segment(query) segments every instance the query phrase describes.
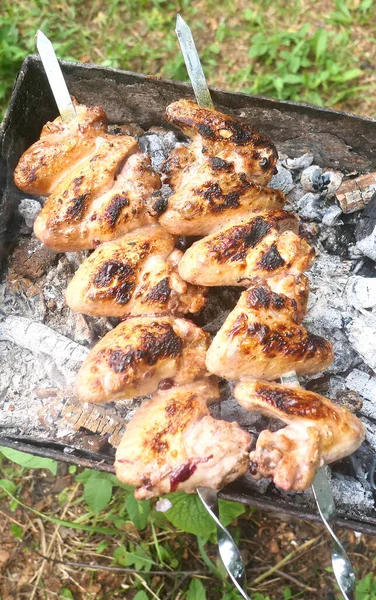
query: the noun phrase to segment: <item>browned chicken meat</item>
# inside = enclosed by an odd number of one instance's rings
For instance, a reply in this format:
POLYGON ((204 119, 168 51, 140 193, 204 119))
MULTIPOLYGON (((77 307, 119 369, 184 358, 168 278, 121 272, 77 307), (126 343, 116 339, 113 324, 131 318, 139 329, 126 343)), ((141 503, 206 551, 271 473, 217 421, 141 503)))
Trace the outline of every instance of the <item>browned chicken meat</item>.
POLYGON ((105 316, 122 317, 126 315, 159 314, 182 315, 186 313, 199 311, 205 303, 205 290, 197 286, 193 286, 182 280, 178 273, 177 266, 182 255, 179 250, 174 249, 175 238, 158 225, 143 228, 128 234, 117 240, 100 245, 81 265, 68 286, 66 294, 66 302, 71 309, 85 314, 105 316))
POLYGON ((305 240, 296 234, 298 227, 298 220, 292 213, 285 211, 263 211, 232 221, 212 234, 194 243, 186 252, 179 265, 179 273, 184 280, 200 285, 211 286, 233 285, 247 287, 250 278, 266 279, 280 275, 299 275, 311 266, 314 256, 314 251, 305 240))
POLYGON ((217 157, 209 157, 207 161, 201 165, 196 173, 168 199, 167 209, 161 217, 159 222, 170 232, 177 235, 206 235, 227 221, 257 210, 279 210, 283 208, 285 201, 284 195, 278 190, 263 187, 247 179, 244 174, 239 175, 235 170, 234 164, 217 157))
POLYGON ((272 380, 294 371, 299 375, 314 374, 327 368, 333 360, 333 352, 331 344, 323 338, 308 332, 305 328, 298 324, 299 318, 296 301, 282 294, 273 293, 267 283, 260 285, 254 285, 242 293, 238 303, 216 335, 207 353, 206 365, 209 371, 231 380, 250 378, 272 380))
POLYGON ((66 123, 62 122, 60 116, 52 122, 46 123, 42 130, 40 139, 29 148, 22 156, 15 170, 14 179, 17 186, 26 193, 49 195, 57 186, 72 170, 76 169, 79 163, 95 151, 97 136, 105 134, 107 125, 106 115, 103 109, 99 107, 90 107, 76 104, 77 118, 66 123))
POLYGON ((200 381, 194 383, 158 392, 138 410, 126 427, 125 433, 117 450, 115 466, 117 477, 124 483, 136 486, 135 496, 139 499, 149 498, 177 490, 195 494, 197 486, 206 486, 216 489, 220 489, 249 470, 249 458, 250 436, 236 424, 214 419, 210 416, 207 405, 219 396, 216 384, 200 381))
MULTIPOLYGON (((200 107, 192 101, 187 99, 182 99, 168 106, 166 111, 167 119, 174 125, 178 127, 194 141, 191 150, 198 163, 203 162, 203 157, 217 157, 233 163, 236 172, 251 177, 253 181, 264 185, 268 183, 275 171, 277 156, 277 152, 271 141, 253 129, 246 123, 228 115, 209 109, 200 107)), ((186 180, 191 167, 189 163, 189 157, 184 150, 174 154, 173 161, 169 162, 165 170, 168 178, 174 185, 181 184, 186 180), (174 160, 175 168, 181 172, 177 180, 174 171, 174 160), (186 166, 182 169, 183 162, 187 162, 186 166)))
POLYGON ((288 426, 275 432, 267 430, 262 431, 257 442, 256 449, 250 453, 251 473, 256 477, 271 477, 276 485, 284 490, 305 490, 311 485, 317 469, 324 465, 340 459, 354 452, 363 442, 365 435, 364 427, 358 418, 349 411, 332 403, 329 399, 298 387, 257 381, 239 383, 235 389, 235 396, 240 405, 247 410, 258 412, 270 417, 282 420, 288 426))
POLYGON ((79 400, 96 403, 131 398, 148 394, 156 391, 159 385, 168 386, 189 383, 206 375, 205 360, 207 348, 210 342, 209 335, 188 320, 166 317, 145 316, 129 318, 107 334, 99 341, 86 358, 78 374, 76 381, 76 389, 79 400))
POLYGON ((35 234, 45 245, 57 251, 71 251, 95 247, 99 242, 114 239, 127 232, 146 224, 152 224, 157 218, 149 213, 145 200, 149 198, 153 191, 160 187, 160 180, 151 168, 149 156, 137 152, 137 142, 130 136, 106 136, 97 138, 97 148, 94 154, 77 166, 52 193, 34 223, 35 234))

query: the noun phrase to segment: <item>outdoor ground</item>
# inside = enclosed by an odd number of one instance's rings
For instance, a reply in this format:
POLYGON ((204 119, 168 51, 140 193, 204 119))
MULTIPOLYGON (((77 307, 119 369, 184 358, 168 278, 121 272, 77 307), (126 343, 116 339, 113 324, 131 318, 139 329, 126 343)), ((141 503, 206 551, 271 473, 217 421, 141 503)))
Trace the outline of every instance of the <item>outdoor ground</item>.
MULTIPOLYGON (((51 38, 60 58, 92 62, 165 77, 186 80, 186 74, 173 29, 176 13, 180 12, 191 25, 209 82, 218 87, 329 106, 366 116, 376 117, 376 13, 373 0, 325 1, 288 0, 247 2, 242 0, 180 2, 133 0, 65 0, 1 0, 0 22, 0 111, 5 110, 16 74, 25 56, 35 50, 33 37, 38 27, 51 38)), ((103 478, 59 464, 56 475, 47 470, 22 468, 3 458, 0 464, 0 600, 69 598, 95 600, 108 598, 178 600, 237 600, 241 597, 222 581, 223 571, 217 559, 213 533, 208 530, 199 536, 188 533, 189 525, 175 518, 175 526, 151 505, 133 502, 130 490, 119 487, 114 479, 103 478)), ((276 516, 236 505, 223 506, 242 551, 247 568, 248 590, 253 600, 284 600, 295 598, 331 600, 340 597, 334 590, 328 539, 322 527, 280 515, 276 516)), ((376 539, 344 531, 340 535, 356 568, 358 579, 357 600, 376 600, 375 558, 376 539)))

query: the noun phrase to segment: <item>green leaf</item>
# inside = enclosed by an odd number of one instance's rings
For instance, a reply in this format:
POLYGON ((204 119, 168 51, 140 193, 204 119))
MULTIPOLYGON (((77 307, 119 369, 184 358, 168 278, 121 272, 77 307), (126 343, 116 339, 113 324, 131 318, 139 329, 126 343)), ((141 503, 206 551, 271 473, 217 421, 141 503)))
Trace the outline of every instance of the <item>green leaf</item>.
POLYGON ((199 579, 192 579, 189 586, 187 596, 186 595, 186 600, 206 600, 206 594, 205 589, 202 583, 199 579))
POLYGON ((96 551, 97 554, 102 554, 107 547, 109 546, 109 542, 105 541, 103 541, 98 544, 96 551))
POLYGON ((138 547, 132 551, 128 551, 124 546, 120 546, 114 550, 113 556, 116 562, 122 566, 127 567, 134 566, 138 570, 142 570, 149 571, 154 563, 154 562, 148 555, 142 547, 138 547))
POLYGON ((10 492, 13 496, 15 492, 17 488, 17 486, 12 481, 5 479, 0 479, 0 488, 5 489, 3 490, 10 492))
POLYGON ((184 531, 198 536, 205 537, 209 536, 212 532, 216 530, 216 525, 206 511, 197 494, 187 494, 183 492, 177 492, 167 495, 173 506, 164 513, 166 517, 175 527, 184 531))
POLYGON ((329 37, 328 33, 325 29, 321 29, 317 31, 312 40, 314 48, 316 61, 320 61, 321 58, 325 53, 327 47, 328 37, 329 37))
POLYGON ((23 532, 22 528, 18 525, 14 523, 13 522, 10 526, 10 530, 12 535, 17 538, 20 539, 24 538, 23 537, 23 532))
POLYGON ((23 467, 32 468, 43 468, 48 469, 55 476, 57 472, 57 462, 51 459, 40 457, 35 456, 9 448, 0 446, 0 452, 9 460, 23 467))
POLYGON ((226 528, 233 520, 242 514, 244 514, 246 509, 243 504, 236 502, 219 499, 219 512, 221 521, 226 528))
POLYGON ((62 589, 61 587, 59 594, 59 598, 74 600, 74 598, 73 594, 69 588, 63 587, 62 589))
POLYGON ((111 500, 113 487, 112 482, 107 479, 103 478, 90 478, 85 485, 84 490, 84 497, 90 509, 95 513, 97 513, 108 505, 111 500))
POLYGON ((146 527, 150 510, 150 502, 146 500, 147 501, 138 501, 133 494, 127 496, 126 503, 126 507, 130 518, 137 529, 140 530, 144 529, 146 527))
POLYGON ((149 600, 149 598, 147 594, 142 590, 141 590, 134 596, 133 600, 149 600))

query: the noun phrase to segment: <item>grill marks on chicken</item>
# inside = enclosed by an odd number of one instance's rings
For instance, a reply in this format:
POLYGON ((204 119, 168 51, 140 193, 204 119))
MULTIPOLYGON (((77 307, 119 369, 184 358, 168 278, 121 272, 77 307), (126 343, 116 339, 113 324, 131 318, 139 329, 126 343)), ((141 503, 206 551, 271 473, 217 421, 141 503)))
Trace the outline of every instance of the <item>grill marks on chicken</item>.
POLYGON ((249 463, 250 436, 235 423, 230 423, 214 419, 209 415, 208 405, 219 396, 217 384, 209 380, 201 381, 155 393, 149 401, 144 402, 127 426, 116 455, 115 467, 118 478, 125 483, 136 486, 135 497, 141 500, 177 490, 192 493, 196 491, 197 486, 205 484, 215 489, 220 489, 247 471, 249 463))
POLYGON ((255 450, 250 453, 251 471, 254 477, 271 477, 276 485, 284 490, 303 490, 311 485, 317 469, 324 465, 340 459, 354 452, 364 440, 365 430, 359 419, 349 411, 334 404, 328 399, 315 393, 297 387, 259 381, 238 383, 233 394, 241 406, 247 410, 259 412, 267 416, 282 420, 288 426, 275 432, 264 430, 259 436, 255 450))
POLYGON ((248 214, 251 211, 266 209, 272 209, 279 210, 283 208, 285 201, 284 195, 280 191, 263 187, 247 179, 244 174, 236 174, 234 164, 217 157, 209 157, 208 161, 203 164, 184 186, 179 188, 168 200, 168 207, 166 211, 160 218, 160 222, 168 231, 177 235, 207 235, 222 223, 229 219, 248 214))
MULTIPOLYGON (((202 156, 215 157, 232 162, 237 173, 249 175, 253 181, 262 185, 266 185, 274 173, 278 155, 274 145, 269 139, 253 129, 246 123, 228 115, 209 109, 200 107, 190 100, 182 99, 169 105, 166 112, 167 119, 174 125, 178 127, 188 136, 193 139, 194 144, 193 149, 197 160, 202 160, 202 156)), ((173 173, 170 167, 170 178, 173 173)))
POLYGON ((154 392, 163 381, 168 380, 168 385, 181 385, 206 376, 205 361, 206 351, 209 344, 209 335, 187 320, 164 317, 143 316, 129 318, 103 337, 88 355, 77 376, 76 385, 77 394, 81 401, 100 402, 131 398, 148 394, 154 392))
POLYGON ((131 156, 138 148, 136 141, 129 136, 97 138, 98 148, 96 152, 70 173, 51 195, 36 220, 34 226, 35 234, 43 243, 57 251, 68 251, 95 247, 99 242, 113 239, 126 232, 144 224, 155 222, 156 218, 149 215, 143 197, 148 197, 159 185, 159 179, 151 169, 148 157, 139 153, 131 156), (143 190, 137 189, 137 185, 132 180, 140 177, 143 190))
POLYGON ((298 323, 299 315, 296 301, 282 294, 273 293, 267 283, 252 285, 247 291, 243 292, 237 305, 216 335, 208 351, 206 362, 209 371, 229 379, 257 378, 269 380, 278 378, 293 371, 300 375, 314 374, 328 367, 333 360, 333 352, 331 344, 319 336, 310 333, 298 323))
POLYGON ((99 107, 90 107, 76 104, 77 118, 64 124, 60 117, 51 122, 46 123, 41 132, 40 139, 29 148, 22 156, 14 172, 14 179, 17 186, 25 192, 33 194, 49 195, 70 172, 75 169, 80 161, 84 160, 95 151, 97 136, 105 136, 107 125, 107 119, 104 110, 99 107))
POLYGON ((281 274, 298 275, 310 267, 313 261, 314 251, 305 240, 299 237, 295 232, 298 228, 298 222, 295 216, 285 211, 263 211, 234 221, 212 234, 194 243, 186 252, 179 266, 179 272, 183 279, 195 284, 212 286, 229 285, 247 286, 249 278, 256 277, 263 279, 267 279, 281 274))
POLYGON ((177 267, 182 253, 174 248, 175 238, 169 234, 161 227, 157 225, 142 228, 126 235, 118 240, 102 244, 82 263, 68 286, 66 294, 66 302, 73 310, 92 315, 120 317, 127 315, 157 314, 182 315, 188 312, 196 312, 201 309, 205 302, 205 289, 191 285, 182 280, 178 273, 177 267))

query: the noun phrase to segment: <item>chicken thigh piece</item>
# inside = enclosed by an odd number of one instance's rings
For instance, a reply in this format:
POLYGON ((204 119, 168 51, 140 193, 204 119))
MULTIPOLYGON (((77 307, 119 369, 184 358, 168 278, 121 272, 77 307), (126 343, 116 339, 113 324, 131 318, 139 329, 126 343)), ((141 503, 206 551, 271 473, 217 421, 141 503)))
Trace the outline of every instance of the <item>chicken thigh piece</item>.
POLYGON ((349 411, 332 403, 329 399, 298 387, 260 381, 239 382, 233 394, 241 406, 249 411, 259 412, 269 417, 278 418, 288 426, 275 432, 267 430, 262 431, 258 439, 255 450, 250 453, 251 472, 254 477, 270 477, 278 487, 286 491, 293 489, 298 491, 305 490, 311 485, 317 469, 324 465, 340 459, 354 452, 363 442, 365 435, 364 427, 359 419, 349 411))
POLYGON ((230 116, 214 110, 200 107, 192 101, 187 99, 182 99, 169 105, 166 110, 167 119, 174 125, 180 128, 188 137, 192 138, 195 145, 196 160, 202 161, 202 155, 221 158, 234 164, 236 172, 251 177, 255 182, 266 185, 276 171, 276 164, 278 156, 275 146, 270 140, 257 131, 251 128, 248 124, 230 116))
POLYGON ((183 279, 197 285, 214 286, 232 285, 246 287, 250 278, 266 279, 281 274, 299 275, 311 266, 314 256, 314 251, 305 240, 295 233, 298 229, 298 220, 292 213, 285 211, 265 211, 254 213, 230 222, 210 235, 194 243, 185 253, 179 265, 179 273, 183 279))
POLYGON ((207 235, 227 221, 257 210, 279 210, 283 208, 285 201, 285 197, 281 191, 263 187, 247 179, 244 174, 239 175, 235 171, 234 164, 216 157, 210 157, 205 163, 201 165, 197 172, 184 186, 180 187, 168 200, 167 208, 160 218, 160 223, 171 233, 190 236, 197 235, 207 235))
POLYGON ((145 316, 141 317, 130 317, 104 336, 89 353, 78 374, 76 381, 76 392, 80 400, 96 403, 142 396, 156 391, 161 382, 165 385, 179 385, 192 382, 207 375, 205 364, 206 351, 210 342, 210 336, 188 320, 157 316, 145 316))
POLYGON ((126 136, 107 136, 96 138, 97 145, 96 150, 91 156, 77 166, 55 189, 38 215, 34 225, 34 233, 45 245, 56 251, 71 251, 92 247, 92 241, 81 236, 80 227, 87 214, 90 204, 97 198, 112 188, 116 175, 128 157, 137 150, 137 143, 132 137, 126 136))
POLYGON ((77 118, 65 123, 59 117, 52 122, 46 123, 43 128, 39 140, 26 150, 20 159, 14 173, 14 179, 16 184, 22 191, 33 194, 49 195, 66 176, 83 160, 95 151, 96 137, 105 135, 107 124, 106 114, 101 107, 90 107, 83 105, 76 105, 77 118))
POLYGON ((113 241, 102 244, 81 264, 68 286, 66 293, 66 302, 72 310, 90 315, 120 317, 130 314, 134 315, 145 314, 165 314, 180 315, 190 312, 198 312, 205 303, 205 289, 188 284, 180 278, 176 268, 182 253, 174 249, 175 239, 161 227, 157 225, 142 228, 113 241))
POLYGON ((152 396, 151 400, 144 402, 128 424, 116 454, 115 468, 117 477, 124 483, 136 486, 135 497, 141 500, 177 490, 195 494, 197 486, 207 486, 214 489, 220 489, 246 472, 249 467, 249 458, 250 436, 236 424, 214 419, 210 416, 207 405, 219 396, 217 386, 208 380, 172 388, 166 391, 159 391, 152 396))
POLYGON ((332 345, 322 337, 312 334, 299 324, 299 315, 296 301, 284 295, 273 293, 266 282, 261 285, 254 285, 241 294, 238 303, 214 338, 207 354, 206 362, 208 371, 230 380, 250 378, 273 380, 294 371, 299 375, 310 375, 326 369, 334 359, 332 345))

